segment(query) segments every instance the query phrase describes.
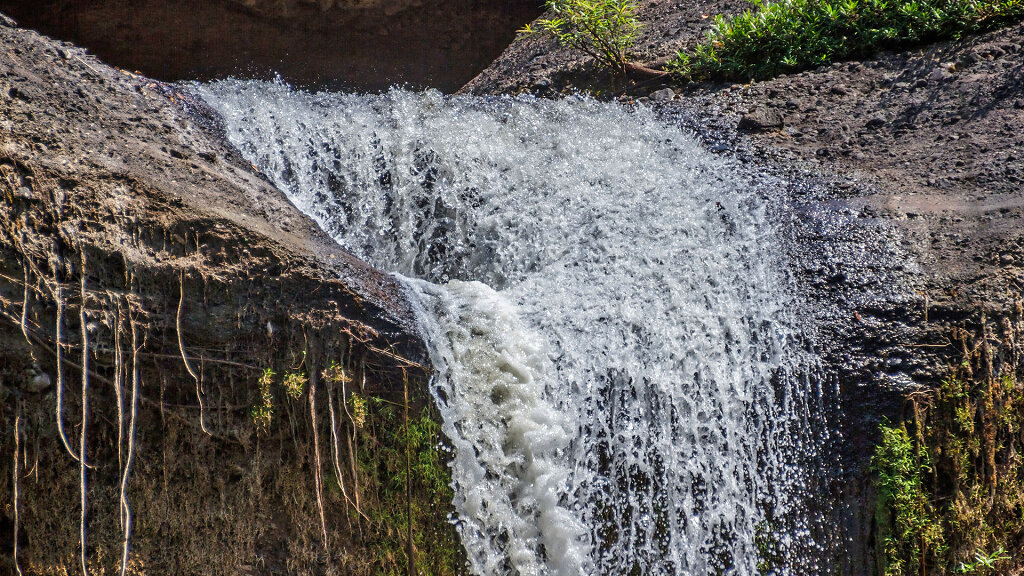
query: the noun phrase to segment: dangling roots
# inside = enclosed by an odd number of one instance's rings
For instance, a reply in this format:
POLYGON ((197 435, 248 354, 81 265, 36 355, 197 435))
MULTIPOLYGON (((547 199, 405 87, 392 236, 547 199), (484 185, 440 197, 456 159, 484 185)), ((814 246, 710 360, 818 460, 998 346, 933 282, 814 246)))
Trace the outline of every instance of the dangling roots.
POLYGON ((65 310, 65 303, 62 292, 62 281, 58 269, 58 264, 54 263, 53 268, 55 281, 54 286, 54 297, 56 305, 56 321, 55 332, 56 344, 55 348, 56 360, 56 422, 59 435, 63 445, 74 460, 79 462, 79 457, 71 447, 64 430, 63 421, 63 395, 64 383, 63 360, 63 321, 65 310))
POLYGON ((82 341, 82 360, 81 364, 82 384, 82 416, 79 451, 81 506, 80 536, 81 554, 81 567, 83 576, 88 576, 86 541, 87 500, 87 476, 86 457, 87 435, 89 367, 89 351, 88 330, 86 314, 87 283, 86 274, 86 256, 83 248, 81 255, 81 298, 80 317, 82 341))
POLYGON ((199 420, 202 431, 208 435, 212 436, 212 433, 206 428, 204 418, 204 409, 202 397, 201 380, 199 376, 192 367, 186 354, 185 349, 182 332, 182 313, 184 301, 184 272, 180 272, 180 296, 176 319, 176 326, 179 349, 185 366, 188 372, 195 381, 196 387, 196 393, 199 405, 200 412, 200 416, 199 420))
POLYGON ((329 552, 329 547, 326 526, 326 521, 323 503, 322 490, 322 470, 319 445, 319 436, 318 432, 315 405, 315 396, 318 376, 315 362, 311 362, 310 368, 309 405, 314 444, 314 459, 315 473, 314 473, 317 502, 321 524, 322 535, 325 552, 329 552))
POLYGON ((18 561, 19 535, 19 463, 20 441, 19 432, 20 416, 20 403, 15 417, 14 432, 14 446, 13 471, 12 480, 13 486, 13 561, 17 575, 21 576, 22 574, 18 561))
POLYGON ((140 374, 138 358, 140 349, 137 323, 134 318, 128 317, 131 329, 132 349, 132 362, 130 418, 129 425, 127 454, 120 485, 120 497, 121 513, 124 523, 124 533, 120 576, 126 575, 129 553, 129 544, 132 526, 131 510, 127 498, 127 486, 133 459, 140 374))

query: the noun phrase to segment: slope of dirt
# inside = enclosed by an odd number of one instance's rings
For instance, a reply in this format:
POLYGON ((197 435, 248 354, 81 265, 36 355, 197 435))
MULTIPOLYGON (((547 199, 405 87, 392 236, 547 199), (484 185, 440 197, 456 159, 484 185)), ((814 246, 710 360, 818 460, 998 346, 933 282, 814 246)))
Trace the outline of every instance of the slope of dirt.
POLYGON ((0 454, 0 573, 14 573, 14 555, 24 575, 80 572, 81 470, 74 454, 86 454, 85 558, 92 574, 116 573, 122 550, 121 482, 132 515, 130 574, 365 574, 402 569, 429 557, 442 574, 459 570, 459 546, 447 518, 451 499, 407 473, 406 453, 420 465, 441 466, 424 387, 426 354, 399 286, 393 279, 343 252, 221 140, 217 126, 195 100, 169 86, 110 68, 77 48, 16 27, 0 15, 0 454), (397 405, 406 407, 406 427, 415 425, 426 444, 410 446, 397 405))

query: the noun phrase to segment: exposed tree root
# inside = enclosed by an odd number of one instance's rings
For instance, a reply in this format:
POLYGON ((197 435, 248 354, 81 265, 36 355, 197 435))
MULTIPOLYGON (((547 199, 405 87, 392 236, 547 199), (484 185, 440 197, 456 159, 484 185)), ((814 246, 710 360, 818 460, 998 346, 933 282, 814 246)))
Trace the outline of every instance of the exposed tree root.
POLYGON ((204 413, 204 407, 202 398, 201 381, 199 376, 192 367, 187 356, 185 349, 182 332, 182 314, 185 296, 184 289, 184 272, 180 272, 180 297, 177 310, 176 321, 177 337, 180 353, 185 366, 191 377, 195 380, 196 392, 200 412, 200 416, 199 420, 202 431, 208 435, 213 436, 205 426, 204 413))
POLYGON ((81 373, 82 377, 82 396, 81 400, 82 412, 79 451, 80 474, 81 516, 80 526, 81 568, 83 576, 88 576, 87 555, 87 536, 86 532, 87 518, 87 474, 86 457, 88 412, 89 408, 88 395, 89 373, 89 339, 86 313, 87 299, 87 281, 85 248, 81 252, 81 295, 80 318, 82 345, 81 373))
MULTIPOLYGON (((339 445, 336 417, 334 406, 333 391, 334 379, 333 375, 325 378, 327 385, 327 395, 331 432, 331 446, 332 462, 336 477, 343 496, 347 504, 353 506, 356 510, 358 514, 362 515, 362 513, 355 504, 348 494, 340 464, 339 445)), ((340 369, 340 380, 346 377, 344 371, 340 369)), ((346 513, 346 519, 351 531, 351 521, 346 513)))
POLYGON ((127 497, 127 486, 134 455, 136 422, 138 401, 138 391, 140 382, 139 359, 139 352, 142 347, 139 342, 138 325, 134 318, 129 318, 131 330, 132 362, 130 418, 129 423, 128 444, 125 465, 123 469, 120 486, 120 494, 121 514, 124 521, 124 532, 121 567, 120 575, 125 576, 127 570, 132 523, 131 511, 127 497))
POLYGON ((28 333, 27 327, 30 293, 30 273, 27 256, 23 259, 24 275, 24 288, 23 303, 21 319, 21 330, 27 342, 31 343, 28 333))
POLYGON ((320 517, 324 550, 329 554, 329 546, 326 525, 326 520, 323 503, 322 488, 322 469, 319 442, 319 438, 315 405, 315 399, 318 377, 315 359, 310 357, 309 398, 309 410, 311 421, 313 440, 314 462, 314 474, 317 503, 320 517))
POLYGON ((406 498, 407 532, 408 576, 412 576, 416 573, 415 566, 415 550, 413 536, 412 493, 412 482, 411 449, 409 431, 409 400, 408 377, 403 367, 403 384, 404 412, 403 416, 404 424, 406 467, 406 498))
POLYGON ((64 447, 74 460, 79 461, 79 457, 71 447, 66 435, 63 424, 63 396, 64 382, 63 359, 63 322, 65 310, 65 301, 63 297, 61 277, 58 272, 58 265, 54 262, 54 298, 56 306, 55 335, 56 343, 55 347, 56 361, 56 421, 58 433, 64 447))
MULTIPOLYGON (((119 470, 123 469, 122 455, 124 423, 123 388, 123 355, 121 339, 122 325, 122 309, 121 302, 117 301, 116 319, 114 325, 114 351, 115 359, 114 382, 116 398, 117 420, 117 444, 118 466, 119 470)), ((124 519, 122 514, 121 521, 121 527, 124 528, 124 519)))
MULTIPOLYGON (((346 378, 341 378, 342 388, 341 402, 347 416, 352 426, 352 433, 347 439, 349 451, 351 472, 353 477, 355 507, 360 516, 365 516, 361 511, 360 505, 357 460, 357 429, 354 418, 349 410, 347 402, 346 378)), ((362 523, 357 521, 357 526, 362 534, 362 523)))
POLYGON ((13 489, 13 562, 17 576, 21 576, 22 574, 18 560, 19 542, 19 465, 20 439, 20 402, 17 407, 14 426, 14 450, 12 479, 13 489))

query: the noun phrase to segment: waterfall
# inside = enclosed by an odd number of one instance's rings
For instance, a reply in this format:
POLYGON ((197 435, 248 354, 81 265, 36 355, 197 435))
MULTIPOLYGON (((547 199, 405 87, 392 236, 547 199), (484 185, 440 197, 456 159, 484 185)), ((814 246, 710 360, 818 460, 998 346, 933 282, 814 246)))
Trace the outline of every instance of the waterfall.
POLYGON ((274 82, 223 81, 194 87, 224 117, 230 141, 351 253, 404 278, 437 372, 432 385, 455 456, 452 465, 457 526, 475 574, 686 574, 823 573, 828 526, 823 514, 830 471, 828 405, 835 392, 823 392, 793 280, 789 277, 780 225, 784 194, 759 182, 731 161, 703 150, 693 137, 650 112, 576 97, 559 100, 454 97, 396 90, 380 95, 310 94, 274 82))

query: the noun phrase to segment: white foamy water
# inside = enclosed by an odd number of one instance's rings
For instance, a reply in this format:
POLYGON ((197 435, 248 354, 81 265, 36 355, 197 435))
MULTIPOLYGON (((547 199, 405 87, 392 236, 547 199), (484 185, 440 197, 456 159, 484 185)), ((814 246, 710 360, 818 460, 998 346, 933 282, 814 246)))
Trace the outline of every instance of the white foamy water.
POLYGON ((556 101, 456 98, 400 91, 379 95, 307 94, 277 83, 224 81, 196 88, 225 119, 230 140, 336 240, 358 256, 405 277, 438 373, 434 382, 446 433, 453 444, 457 523, 474 574, 757 574, 759 561, 781 573, 817 573, 815 536, 823 521, 807 500, 819 499, 827 429, 813 363, 805 348, 792 285, 786 274, 770 191, 757 187, 728 162, 701 149, 690 136, 644 112, 582 99, 556 101))

